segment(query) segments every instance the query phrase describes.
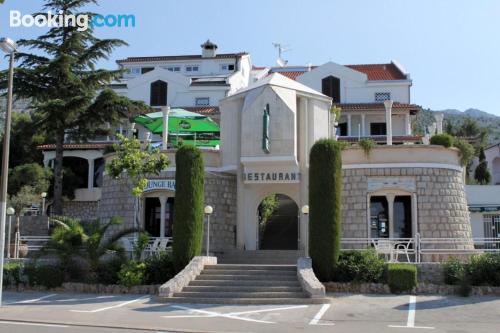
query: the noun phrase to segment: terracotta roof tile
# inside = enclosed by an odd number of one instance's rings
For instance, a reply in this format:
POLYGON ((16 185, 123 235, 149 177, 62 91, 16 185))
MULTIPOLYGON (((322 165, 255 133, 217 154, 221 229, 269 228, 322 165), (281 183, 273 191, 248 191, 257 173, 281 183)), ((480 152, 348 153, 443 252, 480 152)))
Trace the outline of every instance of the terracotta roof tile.
MULTIPOLYGON (((140 62, 163 61, 187 60, 197 60, 206 59, 199 55, 176 55, 174 56, 160 56, 138 57, 129 57, 125 59, 121 59, 116 61, 118 64, 127 63, 140 62)), ((249 54, 245 52, 239 52, 241 53, 236 53, 218 54, 210 59, 228 59, 237 58, 249 54)))
POLYGON ((180 106, 182 107, 177 107, 189 111, 202 114, 203 115, 216 115, 220 113, 219 108, 220 107, 214 106, 180 106))
MULTIPOLYGON (((382 111, 386 109, 383 103, 334 103, 334 105, 340 107, 344 111, 382 111)), ((421 111, 421 106, 414 104, 408 104, 404 103, 394 102, 393 105, 393 111, 404 111, 409 110, 412 114, 416 114, 417 112, 421 111)))
MULTIPOLYGON (((99 149, 103 149, 107 146, 109 146, 113 144, 111 143, 83 143, 81 144, 64 144, 63 146, 65 150, 80 150, 99 149)), ((47 144, 43 145, 39 145, 36 149, 45 150, 55 150, 55 144, 47 144)))

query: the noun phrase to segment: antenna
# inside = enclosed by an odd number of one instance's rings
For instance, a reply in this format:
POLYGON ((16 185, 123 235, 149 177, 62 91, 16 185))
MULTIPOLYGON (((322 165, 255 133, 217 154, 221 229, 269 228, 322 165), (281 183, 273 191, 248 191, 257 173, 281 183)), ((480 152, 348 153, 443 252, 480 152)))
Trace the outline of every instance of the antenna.
POLYGON ((281 67, 283 67, 287 65, 288 61, 283 59, 282 55, 284 55, 282 54, 291 50, 292 49, 287 46, 289 45, 284 45, 280 43, 275 43, 277 42, 271 44, 278 49, 278 55, 277 64, 281 67))

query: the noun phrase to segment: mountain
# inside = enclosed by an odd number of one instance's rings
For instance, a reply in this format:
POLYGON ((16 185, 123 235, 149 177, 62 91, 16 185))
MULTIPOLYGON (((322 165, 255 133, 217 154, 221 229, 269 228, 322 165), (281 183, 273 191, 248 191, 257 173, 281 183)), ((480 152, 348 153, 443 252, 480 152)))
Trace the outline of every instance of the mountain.
POLYGON ((469 108, 468 110, 462 111, 455 109, 435 110, 425 109, 417 115, 417 119, 415 123, 415 129, 418 134, 422 134, 425 132, 425 128, 435 122, 434 113, 439 112, 444 113, 444 122, 450 122, 455 126, 460 126, 464 119, 471 118, 475 120, 481 128, 485 128, 488 133, 488 144, 500 142, 500 117, 475 108, 469 108))

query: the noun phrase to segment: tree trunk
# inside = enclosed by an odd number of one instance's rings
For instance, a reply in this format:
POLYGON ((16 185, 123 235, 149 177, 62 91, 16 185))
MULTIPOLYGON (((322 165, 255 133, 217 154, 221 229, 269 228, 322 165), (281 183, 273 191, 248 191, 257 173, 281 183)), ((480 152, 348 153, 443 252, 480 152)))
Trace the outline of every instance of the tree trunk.
POLYGON ((56 142, 56 149, 54 171, 54 188, 53 209, 52 213, 57 216, 58 215, 62 215, 63 211, 62 206, 62 200, 63 178, 63 155, 64 147, 63 149, 64 139, 64 132, 62 135, 58 135, 56 142))

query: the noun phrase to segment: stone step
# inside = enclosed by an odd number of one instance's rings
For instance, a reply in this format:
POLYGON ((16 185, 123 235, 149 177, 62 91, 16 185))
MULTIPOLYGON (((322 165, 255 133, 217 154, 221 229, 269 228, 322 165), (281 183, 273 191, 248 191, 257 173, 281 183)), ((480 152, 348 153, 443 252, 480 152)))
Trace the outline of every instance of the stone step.
POLYGON ((296 265, 274 265, 240 264, 241 265, 235 264, 219 264, 215 265, 207 265, 203 268, 210 270, 258 270, 273 271, 277 270, 282 271, 292 271, 296 272, 297 270, 296 265))
POLYGON ((229 258, 219 257, 217 261, 221 264, 237 264, 260 265, 264 264, 269 265, 293 265, 297 263, 297 258, 229 258))
POLYGON ((181 292, 302 292, 300 285, 294 286, 245 286, 239 285, 229 286, 225 285, 215 286, 194 286, 190 285, 183 288, 181 292))
POLYGON ((275 255, 273 256, 280 255, 302 255, 303 251, 299 250, 227 250, 223 252, 223 255, 232 255, 236 254, 241 255, 275 255))
POLYGON ((200 275, 205 275, 209 274, 210 275, 216 274, 217 275, 256 275, 279 276, 292 276, 297 277, 297 271, 283 270, 264 270, 250 269, 246 270, 226 269, 204 269, 200 275))
POLYGON ((325 304, 329 302, 327 299, 321 298, 214 298, 203 298, 181 297, 158 297, 157 300, 161 302, 176 303, 205 304, 227 304, 250 305, 291 305, 314 304, 325 304))
POLYGON ((182 291, 182 292, 174 294, 174 297, 179 297, 202 298, 308 298, 308 294, 301 292, 186 292, 182 291))
POLYGON ((297 277, 296 274, 290 275, 256 275, 246 274, 236 275, 214 274, 212 273, 208 274, 203 272, 195 279, 198 280, 241 280, 274 281, 297 281, 297 277))
POLYGON ((247 286, 256 287, 270 287, 274 286, 291 287, 300 287, 299 281, 295 280, 289 280, 285 281, 275 280, 243 280, 239 279, 235 280, 201 280, 197 279, 190 282, 188 286, 239 286, 243 287, 247 286))

